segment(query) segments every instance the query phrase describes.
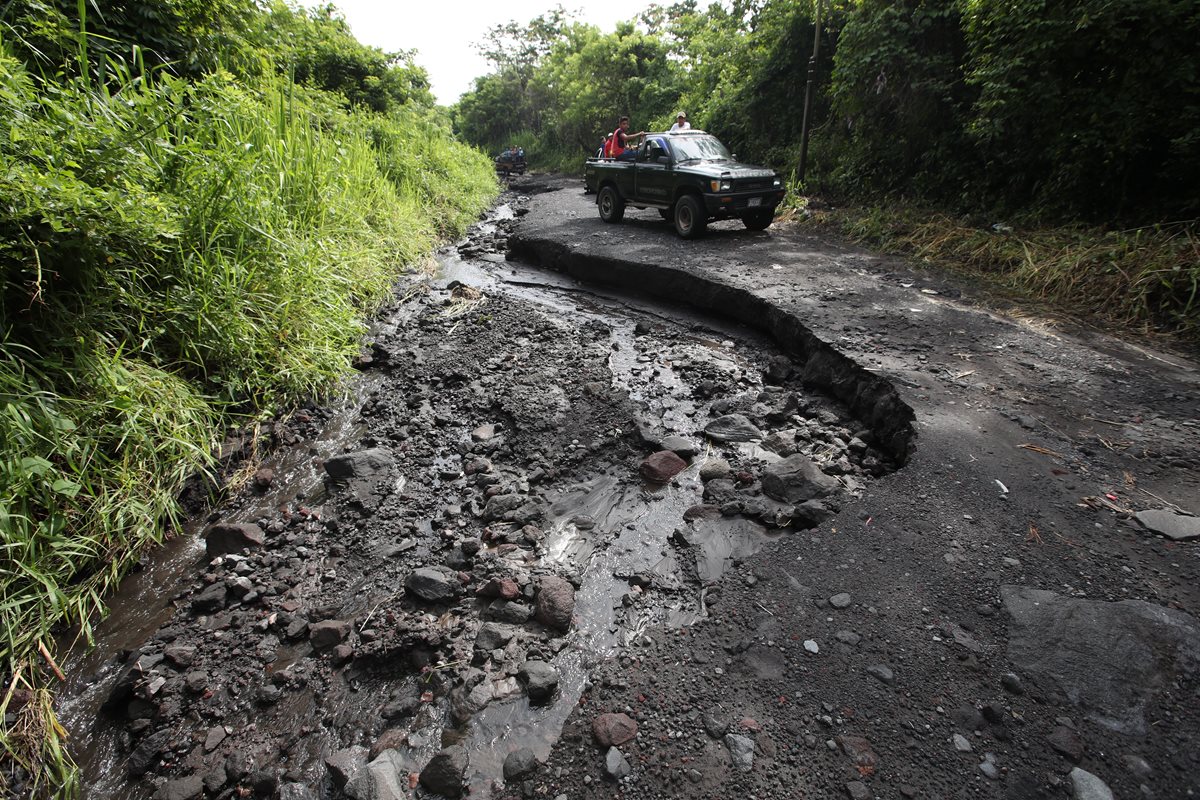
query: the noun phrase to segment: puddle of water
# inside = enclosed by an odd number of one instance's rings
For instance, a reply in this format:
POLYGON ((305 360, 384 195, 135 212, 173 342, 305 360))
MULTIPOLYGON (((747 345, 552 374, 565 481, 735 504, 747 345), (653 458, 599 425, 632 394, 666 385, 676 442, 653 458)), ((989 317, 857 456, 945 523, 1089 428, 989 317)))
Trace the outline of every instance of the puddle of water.
POLYGON ((643 634, 650 624, 666 621, 678 628, 695 622, 702 615, 698 593, 693 603, 671 598, 672 607, 653 607, 654 600, 646 599, 646 606, 629 608, 623 622, 617 619, 622 597, 630 588, 628 581, 618 576, 665 571, 667 584, 682 586, 667 539, 688 507, 698 502, 702 490, 695 467, 679 476, 679 486, 670 485, 654 493, 620 484, 615 476, 603 476, 569 490, 551 504, 543 558, 584 576, 576 596, 575 616, 578 623, 569 644, 553 661, 560 674, 559 695, 551 706, 533 706, 523 694, 491 703, 473 717, 463 743, 470 753, 471 789, 483 793, 502 772, 503 760, 513 750, 528 746, 543 761, 549 756, 566 720, 580 698, 591 667, 643 634), (580 527, 581 517, 591 521, 580 527))

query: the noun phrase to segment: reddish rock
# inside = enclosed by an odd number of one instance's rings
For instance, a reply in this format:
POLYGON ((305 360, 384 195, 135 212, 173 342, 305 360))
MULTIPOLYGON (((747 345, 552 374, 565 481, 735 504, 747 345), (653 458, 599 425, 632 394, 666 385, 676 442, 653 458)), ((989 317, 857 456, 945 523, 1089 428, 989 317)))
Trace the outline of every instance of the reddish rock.
POLYGON ((310 640, 315 650, 325 649, 340 644, 350 634, 351 626, 349 622, 338 620, 328 620, 313 624, 309 630, 310 640))
POLYGON ((575 604, 574 589, 568 581, 559 577, 547 576, 540 579, 535 608, 535 617, 537 621, 556 631, 565 632, 570 629, 575 604))
POLYGON ((834 738, 836 742, 857 767, 864 768, 874 768, 879 761, 872 748, 870 743, 865 737, 853 735, 841 735, 834 738))
POLYGON ((668 482, 676 475, 687 467, 687 463, 673 451, 663 450, 649 456, 640 464, 639 472, 643 479, 652 483, 664 484, 668 482))
POLYGON ((520 594, 520 588, 516 581, 510 578, 492 578, 479 587, 476 593, 478 597, 491 598, 501 598, 509 600, 516 599, 520 594))
POLYGON ((636 737, 638 729, 637 722, 624 713, 605 713, 594 719, 592 723, 593 736, 598 744, 606 748, 620 745, 631 740, 636 737))

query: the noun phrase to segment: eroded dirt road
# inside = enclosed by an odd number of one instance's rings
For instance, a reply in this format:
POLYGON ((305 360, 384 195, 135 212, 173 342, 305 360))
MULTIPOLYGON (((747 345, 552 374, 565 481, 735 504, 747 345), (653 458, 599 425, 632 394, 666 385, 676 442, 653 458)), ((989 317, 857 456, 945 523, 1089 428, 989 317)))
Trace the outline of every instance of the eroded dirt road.
POLYGON ((584 798, 1097 797, 1191 797, 1200 785, 1200 543, 1186 540, 1200 510, 1200 378, 1193 362, 1104 338, 1006 318, 971 305, 952 284, 783 225, 755 234, 728 222, 697 242, 680 242, 654 212, 630 212, 622 226, 604 226, 576 183, 523 178, 499 214, 442 257, 439 276, 409 283, 381 319, 350 399, 304 410, 265 432, 276 449, 242 491, 195 526, 208 540, 182 540, 127 585, 97 651, 76 661, 64 707, 92 797, 392 798, 437 796, 584 798))

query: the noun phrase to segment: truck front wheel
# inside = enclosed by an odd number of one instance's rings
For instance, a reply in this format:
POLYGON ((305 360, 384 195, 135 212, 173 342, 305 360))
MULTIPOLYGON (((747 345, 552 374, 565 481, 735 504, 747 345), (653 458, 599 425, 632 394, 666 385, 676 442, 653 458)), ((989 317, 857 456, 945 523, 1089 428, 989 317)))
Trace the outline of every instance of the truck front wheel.
POLYGON ((684 195, 677 200, 674 209, 674 226, 677 233, 681 238, 688 239, 695 238, 702 234, 707 223, 707 217, 700 200, 695 195, 684 195))
POLYGON ((597 201, 598 208, 601 219, 607 223, 619 223, 623 218, 625 210, 625 203, 615 188, 610 185, 606 185, 600 190, 597 201))
POLYGON ((774 214, 772 210, 761 210, 746 214, 742 218, 743 223, 748 230, 759 231, 764 230, 772 224, 774 214))

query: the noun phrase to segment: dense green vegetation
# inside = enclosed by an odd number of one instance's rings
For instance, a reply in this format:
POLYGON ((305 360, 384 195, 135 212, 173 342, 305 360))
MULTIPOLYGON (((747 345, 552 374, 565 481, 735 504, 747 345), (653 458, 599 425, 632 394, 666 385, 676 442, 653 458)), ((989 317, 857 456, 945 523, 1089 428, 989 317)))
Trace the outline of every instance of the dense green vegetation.
MULTIPOLYGON (((1123 258, 1089 260, 1098 280, 1124 277, 1121 293, 1156 299, 1143 305, 1135 320, 1141 325, 1200 330, 1200 259, 1176 254, 1178 242, 1195 240, 1195 227, 1152 230, 1156 225, 1196 219, 1200 206, 1200 4, 1184 0, 821 0, 822 26, 815 75, 809 167, 799 191, 872 207, 884 202, 937 210, 990 231, 992 223, 1038 228, 1085 225, 1098 245, 1113 231, 1137 229, 1131 238, 1146 269, 1132 276, 1123 258), (1165 242, 1161 260, 1151 251, 1165 242)), ((496 28, 481 48, 494 66, 454 108, 456 129, 469 141, 493 150, 515 139, 525 146, 535 167, 574 170, 625 113, 635 129, 664 129, 683 108, 694 126, 716 133, 742 156, 793 174, 799 161, 804 92, 813 44, 817 0, 733 0, 709 4, 685 0, 651 7, 607 34, 558 12, 496 28)), ((1058 298, 1091 309, 1086 281, 1071 281, 1074 289, 1058 298)), ((992 261, 987 271, 1008 272, 1012 259, 992 261)), ((1013 237, 995 250, 1019 248, 1028 238, 1013 237)))
MULTIPOLYGON (((937 0, 822 0, 823 22, 814 111, 814 167, 808 187, 857 197, 889 193, 976 210, 1055 220, 1080 218, 1143 221, 1192 216, 1200 207, 1200 89, 1200 7, 1188 0, 937 0)), ((456 126, 469 141, 493 147, 527 135, 526 146, 574 160, 592 151, 620 114, 631 114, 634 130, 668 125, 677 108, 686 108, 694 125, 719 134, 746 156, 793 168, 797 160, 807 68, 813 45, 816 0, 736 0, 704 6, 693 0, 652 7, 607 35, 557 12, 497 28, 481 48, 494 66, 455 107, 456 126)))
POLYGON ((9 127, 0 144, 0 328, 0 647, 4 761, 0 786, 32 795, 72 794, 74 779, 52 714, 46 676, 54 664, 54 632, 70 626, 85 637, 104 610, 104 594, 176 519, 178 494, 186 478, 210 467, 213 448, 227 427, 329 389, 345 375, 365 329, 364 318, 387 296, 397 275, 476 218, 497 191, 488 158, 453 139, 445 113, 433 106, 425 73, 406 54, 392 55, 359 44, 331 8, 310 12, 245 0, 131 0, 117 4, 16 0, 5 5, 0 34, 0 111, 9 127))

